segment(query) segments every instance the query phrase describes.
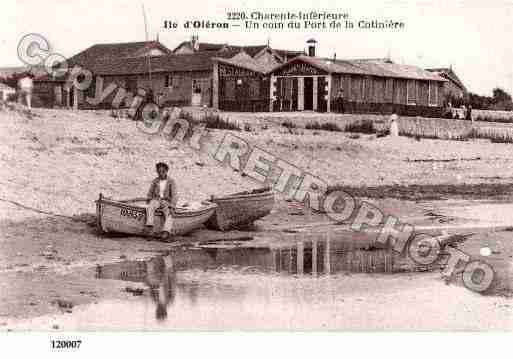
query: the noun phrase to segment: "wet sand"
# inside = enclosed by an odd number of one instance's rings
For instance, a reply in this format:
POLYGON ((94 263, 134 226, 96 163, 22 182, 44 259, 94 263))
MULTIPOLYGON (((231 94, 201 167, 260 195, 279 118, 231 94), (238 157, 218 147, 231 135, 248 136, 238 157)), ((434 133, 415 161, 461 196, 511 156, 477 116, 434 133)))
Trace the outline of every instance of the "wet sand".
POLYGON ((55 326, 62 330, 238 330, 242 329, 265 330, 477 330, 511 330, 513 323, 513 302, 505 298, 487 297, 453 286, 448 286, 439 281, 435 273, 383 275, 352 274, 319 278, 286 278, 288 277, 226 272, 181 272, 175 302, 169 306, 166 321, 155 320, 155 304, 146 296, 138 297, 128 296, 115 300, 105 300, 96 305, 82 306, 69 314, 57 314, 10 322, 8 327, 14 330, 50 330, 55 326))

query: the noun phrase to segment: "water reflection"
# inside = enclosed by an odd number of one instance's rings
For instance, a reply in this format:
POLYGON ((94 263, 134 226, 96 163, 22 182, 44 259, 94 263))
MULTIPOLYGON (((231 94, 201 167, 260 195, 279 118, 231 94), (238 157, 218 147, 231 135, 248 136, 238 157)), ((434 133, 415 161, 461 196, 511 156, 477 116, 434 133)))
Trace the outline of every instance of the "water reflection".
POLYGON ((176 291, 176 279, 172 255, 156 257, 146 262, 146 270, 145 283, 149 289, 151 298, 152 298, 156 305, 156 317, 159 321, 167 318, 167 306, 174 302, 176 291))
POLYGON ((167 307, 174 302, 176 294, 176 271, 174 267, 174 260, 172 255, 158 256, 146 261, 128 261, 101 266, 97 266, 96 278, 109 279, 115 279, 143 283, 147 286, 149 294, 156 306, 155 316, 159 320, 167 319, 167 307))
MULTIPOLYGON (((174 303, 177 291, 186 296, 193 307, 198 302, 199 283, 190 282, 178 284, 176 278, 176 271, 202 270, 243 274, 258 273, 262 278, 273 273, 298 276, 318 277, 341 272, 388 273, 394 271, 394 255, 390 250, 371 248, 355 248, 341 242, 334 242, 327 239, 300 240, 293 244, 269 247, 251 247, 239 245, 229 246, 225 243, 216 247, 215 243, 199 245, 191 248, 178 248, 166 255, 155 257, 146 261, 126 261, 97 267, 97 278, 113 279, 144 283, 156 307, 155 316, 159 321, 167 318, 168 307, 174 303)), ((234 297, 245 295, 242 293, 233 293, 234 297)))

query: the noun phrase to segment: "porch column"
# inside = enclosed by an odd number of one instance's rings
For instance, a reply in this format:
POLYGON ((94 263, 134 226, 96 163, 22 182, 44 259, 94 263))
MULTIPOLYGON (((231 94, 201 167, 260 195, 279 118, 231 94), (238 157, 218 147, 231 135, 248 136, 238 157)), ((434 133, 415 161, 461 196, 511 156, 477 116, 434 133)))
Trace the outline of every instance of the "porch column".
POLYGON ((72 104, 71 101, 71 94, 72 88, 68 86, 64 85, 63 89, 65 98, 64 99, 64 104, 67 109, 71 109, 72 104))
POLYGON ((328 113, 331 112, 331 100, 332 82, 332 75, 328 75, 326 78, 327 82, 327 99, 326 97, 327 105, 327 111, 328 113))
POLYGON ((329 275, 331 272, 331 263, 330 259, 331 243, 330 233, 329 230, 326 234, 325 250, 324 261, 324 273, 329 275))
POLYGON ((58 107, 62 106, 62 87, 61 85, 57 85, 54 87, 54 91, 55 105, 60 106, 58 107))
POLYGON ((313 77, 313 111, 317 111, 318 107, 318 77, 313 77))
POLYGON ((219 66, 217 62, 214 62, 213 67, 213 72, 212 93, 212 105, 214 109, 218 110, 219 108, 219 66))
POLYGON ((303 111, 304 109, 304 77, 298 77, 298 109, 299 111, 303 111))
POLYGON ((269 108, 269 112, 273 112, 273 104, 275 100, 276 84, 277 79, 276 76, 271 75, 270 80, 270 92, 269 97, 270 95, 269 108))

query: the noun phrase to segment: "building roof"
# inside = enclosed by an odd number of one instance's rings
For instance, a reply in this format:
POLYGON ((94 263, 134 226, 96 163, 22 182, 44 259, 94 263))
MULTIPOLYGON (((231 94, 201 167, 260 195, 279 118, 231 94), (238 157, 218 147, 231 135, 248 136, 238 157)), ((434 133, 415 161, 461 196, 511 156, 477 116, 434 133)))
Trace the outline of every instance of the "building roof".
POLYGON ((192 54, 166 55, 149 58, 149 64, 147 57, 125 58, 126 59, 117 58, 95 62, 89 69, 96 75, 119 75, 146 74, 151 66, 151 73, 169 72, 211 71, 213 63, 213 58, 218 57, 224 58, 233 56, 237 53, 232 50, 228 51, 209 51, 199 52, 192 54))
POLYGON ((445 79, 434 73, 432 73, 421 68, 413 65, 398 64, 390 62, 376 61, 357 61, 353 63, 360 67, 369 71, 373 75, 387 77, 424 80, 437 81, 445 81, 445 79))
MULTIPOLYGON (((223 49, 223 48, 227 46, 227 44, 222 44, 208 43, 198 42, 198 50, 196 51, 219 51, 223 49)), ((192 42, 190 41, 183 41, 176 47, 171 51, 174 53, 179 49, 182 47, 186 46, 192 49, 192 42)))
MULTIPOLYGON (((250 45, 246 46, 238 45, 233 45, 225 43, 224 44, 206 43, 198 42, 198 50, 195 52, 212 51, 219 51, 228 50, 239 51, 237 52, 243 51, 253 58, 256 55, 264 49, 268 47, 268 45, 250 45)), ((304 54, 304 51, 295 51, 279 49, 274 49, 270 48, 274 51, 282 58, 289 57, 294 57, 299 55, 304 54)), ((183 46, 187 46, 192 49, 191 41, 184 41, 177 46, 173 51, 173 53, 183 46)))
POLYGON ((282 58, 289 57, 296 57, 301 55, 305 55, 305 52, 303 51, 295 51, 279 49, 274 49, 272 50, 279 54, 282 58))
POLYGON ((152 49, 159 49, 166 54, 171 54, 171 50, 170 50, 158 41, 143 41, 141 42, 115 43, 105 44, 96 44, 84 50, 68 59, 68 66, 79 65, 83 67, 88 68, 98 61, 125 58, 130 58, 142 56, 152 49))
POLYGON ((328 73, 338 73, 355 74, 359 74, 363 75, 368 73, 347 61, 339 60, 335 60, 308 56, 304 55, 300 55, 290 60, 289 61, 274 68, 271 72, 274 72, 291 64, 297 62, 303 62, 308 64, 319 69, 328 73))
POLYGON ((249 55, 245 52, 241 52, 234 57, 228 58, 215 58, 212 60, 222 63, 234 66, 252 71, 263 74, 269 72, 275 66, 270 66, 260 62, 256 60, 249 55))
POLYGON ((453 70, 451 66, 450 68, 430 68, 426 69, 427 71, 436 73, 443 77, 447 78, 451 81, 462 90, 466 92, 467 90, 463 83, 456 74, 453 70))
POLYGON ((323 71, 329 73, 352 74, 411 79, 438 81, 446 81, 444 78, 435 73, 430 72, 416 66, 397 64, 386 61, 378 60, 337 60, 301 55, 275 68, 271 71, 274 72, 295 62, 301 61, 309 64, 323 71))

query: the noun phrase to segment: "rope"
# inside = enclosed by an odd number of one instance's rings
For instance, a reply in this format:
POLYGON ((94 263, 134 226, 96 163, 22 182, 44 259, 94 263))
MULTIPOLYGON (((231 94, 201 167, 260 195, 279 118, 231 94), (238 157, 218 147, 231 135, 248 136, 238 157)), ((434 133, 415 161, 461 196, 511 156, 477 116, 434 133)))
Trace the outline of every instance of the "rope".
POLYGON ((42 214, 70 219, 74 221, 80 221, 78 222, 88 223, 88 221, 71 216, 59 214, 53 212, 41 210, 33 207, 28 206, 18 202, 6 199, 0 197, 0 201, 10 203, 17 206, 27 210, 42 214))

